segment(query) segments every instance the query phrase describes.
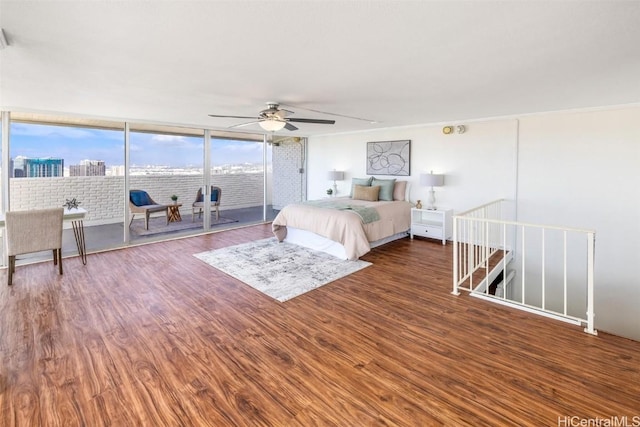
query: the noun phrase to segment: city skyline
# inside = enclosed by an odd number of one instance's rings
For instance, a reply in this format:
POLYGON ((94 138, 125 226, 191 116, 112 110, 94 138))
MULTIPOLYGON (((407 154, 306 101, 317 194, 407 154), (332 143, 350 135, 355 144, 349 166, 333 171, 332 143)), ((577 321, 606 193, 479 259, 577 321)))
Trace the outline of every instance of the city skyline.
MULTIPOLYGON (((66 165, 78 165, 82 161, 87 159, 104 161, 107 167, 124 165, 124 131, 35 124, 12 123, 10 132, 11 144, 11 158, 22 156, 33 158, 63 158, 66 165)), ((190 167, 202 167, 203 147, 203 138, 135 132, 131 132, 130 155, 130 163, 132 167, 143 167, 147 165, 181 168, 190 167)), ((228 164, 262 164, 262 144, 251 141, 212 139, 211 155, 213 167, 228 164)))

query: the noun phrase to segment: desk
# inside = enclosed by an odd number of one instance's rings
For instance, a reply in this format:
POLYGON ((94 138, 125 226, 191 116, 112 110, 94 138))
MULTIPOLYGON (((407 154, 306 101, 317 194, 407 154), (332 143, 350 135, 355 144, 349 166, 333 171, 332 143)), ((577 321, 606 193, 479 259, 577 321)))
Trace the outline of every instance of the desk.
MULTIPOLYGON (((83 220, 87 213, 87 210, 82 208, 76 208, 68 209, 64 208, 63 221, 71 221, 72 226, 77 247, 78 253, 81 258, 83 265, 86 265, 87 260, 86 257, 86 246, 84 234, 83 220)), ((5 215, 0 213, 0 227, 5 227, 5 215)))
POLYGON ((180 203, 173 203, 175 204, 171 204, 167 205, 169 210, 168 213, 168 222, 174 222, 181 221, 181 216, 179 210, 179 208, 183 205, 180 203))
POLYGON ((63 221, 71 221, 79 256, 80 256, 84 266, 87 262, 86 253, 86 245, 84 231, 83 220, 87 213, 87 210, 80 208, 73 208, 69 209, 65 208, 63 216, 63 221))

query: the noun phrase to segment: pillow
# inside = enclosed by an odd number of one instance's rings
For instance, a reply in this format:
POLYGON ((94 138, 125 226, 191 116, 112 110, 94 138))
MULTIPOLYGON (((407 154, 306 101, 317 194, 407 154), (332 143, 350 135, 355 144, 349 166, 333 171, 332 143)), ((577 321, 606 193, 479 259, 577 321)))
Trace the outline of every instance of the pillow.
POLYGON ((384 201, 393 201, 393 195, 394 185, 397 179, 378 179, 374 177, 371 182, 371 186, 380 186, 379 200, 384 201))
POLYGON ((377 201, 379 200, 378 197, 381 186, 370 186, 354 185, 353 200, 377 201))
POLYGON ((148 205, 152 204, 148 198, 148 194, 144 191, 135 190, 131 190, 130 193, 130 199, 132 203, 136 206, 141 206, 148 205))
MULTIPOLYGON (((211 190, 210 201, 213 202, 217 202, 218 200, 218 191, 220 191, 216 188, 212 188, 211 190)), ((198 203, 202 203, 204 200, 204 196, 202 193, 202 189, 201 187, 199 195, 196 200, 195 202, 198 203)))
POLYGON ((405 200, 406 190, 407 181, 396 181, 394 185, 393 196, 393 200, 398 201, 403 201, 405 200))
POLYGON ((211 192, 210 202, 217 202, 219 197, 219 191, 217 188, 213 188, 211 192))
POLYGON ((366 187, 371 186, 371 182, 373 178, 374 177, 370 177, 366 178, 352 178, 352 184, 351 188, 350 197, 353 197, 354 187, 355 185, 368 186, 366 187))

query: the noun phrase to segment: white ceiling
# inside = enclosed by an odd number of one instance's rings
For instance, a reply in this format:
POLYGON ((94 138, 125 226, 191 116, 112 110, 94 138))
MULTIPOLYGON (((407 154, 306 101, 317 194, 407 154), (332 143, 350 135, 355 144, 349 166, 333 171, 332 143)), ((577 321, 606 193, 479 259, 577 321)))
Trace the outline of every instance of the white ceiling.
MULTIPOLYGON (((11 46, 0 51, 0 107, 4 109, 79 114, 90 117, 220 128, 244 122, 237 119, 213 119, 207 113, 254 116, 271 100, 290 105, 297 118, 336 118, 336 125, 301 124, 298 132, 282 134, 312 135, 550 111, 639 103, 640 99, 640 1, 197 1, 1 1, 0 23, 11 46), (303 108, 369 119, 380 123, 322 115, 303 108)), ((241 130, 261 129, 255 125, 241 130)))

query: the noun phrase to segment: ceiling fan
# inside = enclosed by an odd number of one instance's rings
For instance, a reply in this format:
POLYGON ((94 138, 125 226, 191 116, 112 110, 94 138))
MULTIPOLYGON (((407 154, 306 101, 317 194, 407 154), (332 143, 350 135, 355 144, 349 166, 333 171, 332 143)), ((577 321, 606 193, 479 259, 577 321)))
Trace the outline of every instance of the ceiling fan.
POLYGON ((272 132, 278 131, 284 128, 292 132, 299 129, 291 123, 336 124, 334 120, 299 118, 291 118, 287 116, 295 112, 280 108, 279 103, 271 102, 267 102, 267 108, 259 112, 258 117, 237 116, 229 115, 219 115, 209 114, 210 117, 248 119, 252 119, 253 121, 236 125, 230 126, 230 128, 234 128, 247 126, 258 123, 264 130, 272 132))

